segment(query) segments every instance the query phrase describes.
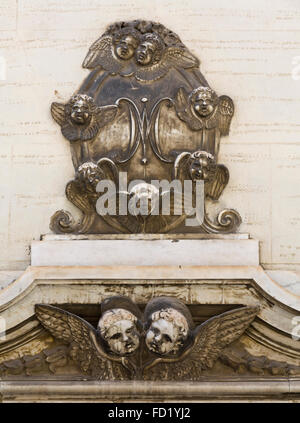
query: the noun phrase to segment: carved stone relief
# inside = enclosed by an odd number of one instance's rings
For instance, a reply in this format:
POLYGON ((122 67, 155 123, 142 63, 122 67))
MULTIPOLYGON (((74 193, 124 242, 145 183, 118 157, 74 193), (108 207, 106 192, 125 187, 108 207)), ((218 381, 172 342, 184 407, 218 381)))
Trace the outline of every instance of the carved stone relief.
POLYGON ((259 307, 245 306, 213 317, 201 324, 195 327, 191 314, 184 303, 173 297, 154 297, 147 305, 143 316, 138 307, 128 297, 116 296, 105 299, 101 305, 102 313, 96 329, 84 319, 62 309, 48 305, 35 305, 36 315, 42 324, 57 341, 67 344, 48 349, 34 356, 28 356, 0 364, 3 375, 24 373, 28 375, 47 370, 54 373, 58 367, 62 367, 68 364, 68 359, 77 364, 82 371, 99 380, 140 379, 179 379, 197 380, 204 370, 212 368, 224 349, 242 335, 258 313, 259 307))
POLYGON ((185 181, 191 181, 191 203, 195 203, 197 181, 204 181, 204 201, 218 200, 229 180, 229 170, 223 165, 217 164, 220 138, 228 134, 234 111, 233 101, 227 96, 218 96, 209 85, 199 70, 199 61, 180 40, 178 36, 158 22, 138 21, 120 22, 109 26, 102 36, 92 44, 83 63, 83 67, 91 71, 78 90, 66 104, 52 102, 51 111, 54 120, 60 125, 62 134, 70 143, 76 178, 66 185, 66 197, 80 209, 83 215, 79 222, 75 222, 70 213, 63 210, 56 212, 51 219, 50 228, 57 233, 105 233, 110 232, 133 233, 163 233, 175 231, 186 232, 225 233, 236 231, 241 222, 239 214, 233 210, 223 210, 213 222, 204 209, 204 219, 194 228, 184 226, 184 222, 191 210, 183 207, 187 194, 178 199, 170 188, 162 192, 154 192, 151 180, 179 180, 183 187, 185 181), (100 195, 97 189, 97 183, 104 180, 112 181, 116 191, 116 214, 98 214, 96 203, 100 195), (120 206, 121 198, 127 203, 131 200, 136 204, 144 200, 152 203, 145 213, 124 213, 120 206), (169 213, 164 213, 161 206, 164 194, 171 196, 171 207, 169 213), (129 189, 121 183, 120 175, 127 171, 128 183, 143 180, 129 189), (153 212, 155 200, 158 208, 157 213, 153 212))

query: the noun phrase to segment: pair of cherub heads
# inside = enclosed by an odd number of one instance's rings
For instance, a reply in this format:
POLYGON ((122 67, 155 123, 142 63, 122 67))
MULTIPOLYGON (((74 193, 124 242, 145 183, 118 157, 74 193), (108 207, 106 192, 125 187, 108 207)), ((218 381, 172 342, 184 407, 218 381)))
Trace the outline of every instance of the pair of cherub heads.
POLYGON ((145 309, 143 317, 138 306, 127 297, 118 296, 105 299, 101 305, 102 315, 98 323, 98 330, 102 339, 105 341, 110 352, 121 356, 125 356, 134 353, 139 347, 144 338, 146 347, 151 352, 158 355, 176 355, 188 339, 190 331, 193 327, 193 323, 191 315, 187 307, 182 302, 175 298, 169 297, 158 297, 150 300, 145 309))
POLYGON ((125 60, 129 60, 134 57, 137 64, 143 66, 148 66, 159 62, 161 58, 164 48, 164 43, 158 34, 152 33, 147 33, 142 35, 136 30, 127 28, 116 33, 113 38, 114 52, 118 59, 125 60))

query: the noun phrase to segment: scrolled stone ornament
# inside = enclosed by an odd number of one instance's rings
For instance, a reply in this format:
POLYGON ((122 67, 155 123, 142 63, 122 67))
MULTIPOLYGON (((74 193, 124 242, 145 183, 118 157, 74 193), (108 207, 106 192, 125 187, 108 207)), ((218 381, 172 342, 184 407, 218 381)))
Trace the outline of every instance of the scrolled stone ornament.
POLYGON ((211 221, 205 214, 204 221, 202 225, 203 229, 208 233, 216 233, 214 234, 223 233, 231 233, 237 230, 241 223, 242 222, 240 214, 236 210, 232 209, 224 209, 219 213, 215 222, 211 221))

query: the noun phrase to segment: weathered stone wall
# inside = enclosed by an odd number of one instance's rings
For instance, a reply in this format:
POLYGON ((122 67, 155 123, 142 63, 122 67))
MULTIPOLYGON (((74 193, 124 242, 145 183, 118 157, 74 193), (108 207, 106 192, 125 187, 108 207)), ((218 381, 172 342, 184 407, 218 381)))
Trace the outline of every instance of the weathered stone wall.
POLYGON ((300 196, 299 192, 300 174, 300 67, 297 74, 296 62, 300 63, 300 4, 297 0, 253 1, 199 0, 185 1, 157 0, 88 0, 0 0, 0 57, 7 62, 6 79, 0 82, 0 270, 22 270, 29 264, 30 256, 29 246, 32 239, 39 239, 40 234, 49 232, 49 220, 54 211, 64 208, 76 213, 64 196, 65 184, 73 175, 69 146, 49 113, 51 101, 68 99, 77 88, 88 72, 80 67, 89 46, 112 21, 139 18, 158 20, 180 35, 184 43, 200 58, 202 71, 213 88, 220 94, 228 94, 233 98, 236 109, 229 136, 222 140, 220 161, 229 167, 231 178, 218 207, 228 206, 239 210, 244 222, 240 229, 261 241, 261 261, 269 269, 300 270, 300 196))

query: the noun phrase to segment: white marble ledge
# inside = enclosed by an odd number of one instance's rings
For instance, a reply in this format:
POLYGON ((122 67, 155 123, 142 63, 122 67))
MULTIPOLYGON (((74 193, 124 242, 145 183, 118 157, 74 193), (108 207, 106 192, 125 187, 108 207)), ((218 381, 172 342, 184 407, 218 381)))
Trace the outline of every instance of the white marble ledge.
POLYGON ((251 239, 103 239, 65 240, 54 240, 33 241, 31 245, 31 266, 114 266, 118 265, 135 266, 168 266, 172 265, 191 266, 259 266, 259 241, 251 239))
POLYGON ((250 235, 247 233, 221 234, 185 233, 171 234, 172 233, 164 234, 97 234, 82 234, 78 235, 72 234, 55 234, 52 233, 48 234, 41 234, 41 241, 55 241, 88 240, 167 240, 204 239, 213 239, 236 240, 240 240, 249 239, 250 235))

